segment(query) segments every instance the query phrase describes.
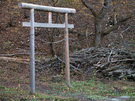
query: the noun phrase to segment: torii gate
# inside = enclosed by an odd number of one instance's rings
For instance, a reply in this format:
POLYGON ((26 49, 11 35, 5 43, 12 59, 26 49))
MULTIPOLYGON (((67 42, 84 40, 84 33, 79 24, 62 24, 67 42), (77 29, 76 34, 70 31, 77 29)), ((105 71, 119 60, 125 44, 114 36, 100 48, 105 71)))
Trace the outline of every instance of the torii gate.
POLYGON ((65 66, 66 78, 66 83, 69 87, 70 85, 70 72, 69 55, 69 41, 68 32, 68 28, 74 28, 74 25, 72 24, 68 24, 68 13, 76 13, 76 10, 74 9, 68 8, 54 7, 48 6, 38 5, 27 3, 19 3, 19 8, 28 9, 30 9, 30 22, 23 22, 23 26, 28 27, 30 27, 30 93, 35 93, 35 39, 34 28, 36 27, 40 27, 57 28, 65 28, 65 35, 64 33, 65 41, 65 62, 66 68, 65 66), (40 10, 47 11, 49 12, 48 17, 49 17, 48 19, 48 23, 38 23, 34 21, 34 10, 40 10), (53 24, 52 21, 52 12, 64 13, 65 15, 65 23, 63 24, 53 24))

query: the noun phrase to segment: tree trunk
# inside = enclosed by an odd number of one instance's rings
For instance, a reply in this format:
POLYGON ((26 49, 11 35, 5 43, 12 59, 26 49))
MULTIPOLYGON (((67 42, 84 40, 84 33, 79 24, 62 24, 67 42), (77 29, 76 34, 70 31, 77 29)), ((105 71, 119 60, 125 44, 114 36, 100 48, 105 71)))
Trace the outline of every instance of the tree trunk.
POLYGON ((95 18, 95 35, 94 42, 94 46, 100 46, 101 42, 101 21, 102 19, 95 18))

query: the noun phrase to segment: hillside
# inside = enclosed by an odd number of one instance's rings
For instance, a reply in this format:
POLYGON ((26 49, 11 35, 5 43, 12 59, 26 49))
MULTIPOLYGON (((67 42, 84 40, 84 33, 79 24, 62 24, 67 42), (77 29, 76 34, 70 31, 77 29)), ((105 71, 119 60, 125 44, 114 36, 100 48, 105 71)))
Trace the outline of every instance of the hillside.
MULTIPOLYGON (((7 54, 5 53, 15 53, 22 50, 23 51, 28 51, 29 49, 29 28, 23 27, 22 26, 22 22, 27 21, 29 21, 29 10, 23 10, 18 8, 18 4, 21 0, 14 1, 16 0, 12 0, 11 2, 6 1, 2 1, 0 4, 0 8, 1 12, 0 17, 1 17, 0 24, 0 29, 1 29, 0 33, 1 43, 0 41, 1 53, 7 54)), ((89 11, 79 2, 77 2, 78 5, 72 7, 77 9, 77 13, 70 16, 69 19, 69 23, 71 23, 75 24, 75 28, 70 30, 70 35, 69 37, 71 38, 70 43, 70 48, 71 52, 72 52, 77 49, 87 48, 92 46, 92 42, 94 33, 94 27, 93 18, 89 11), (80 7, 84 7, 81 10, 80 7)), ((111 44, 116 47, 117 47, 121 46, 126 48, 130 48, 130 45, 132 45, 134 40, 134 18, 130 19, 132 20, 127 21, 121 25, 119 29, 104 37, 102 42, 102 46, 108 46, 111 44)), ((63 39, 63 33, 64 33, 62 29, 51 29, 37 28, 36 31, 36 37, 38 37, 45 41, 50 41, 50 42, 58 40, 63 39)), ((51 45, 51 44, 43 43, 37 39, 36 40, 36 49, 37 53, 38 51, 51 54, 50 52, 55 52, 55 54, 61 55, 62 51, 63 43, 51 45), (44 47, 48 47, 45 50, 44 47)), ((38 10, 35 14, 36 19, 35 20, 39 22, 43 22, 47 21, 47 17, 48 16, 43 15, 43 11, 39 13, 38 10)), ((59 14, 54 14, 53 19, 56 22, 63 22, 64 20, 63 16, 57 15, 59 14)), ((106 21, 106 17, 113 16, 109 13, 106 16, 105 20, 102 24, 107 23, 106 21)), ((69 3, 71 5, 63 5, 69 7, 75 4, 69 3)), ((128 10, 124 12, 123 11, 120 13, 128 13, 128 10)), ((45 2, 46 6, 50 3, 45 2)), ((103 26, 103 30, 104 29, 106 29, 104 27, 109 27, 107 26, 103 26)), ((35 1, 35 3, 39 4, 39 2, 35 1)), ((56 5, 60 7, 60 3, 56 5)), ((119 8, 117 11, 119 15, 119 8)), ((113 8, 110 7, 109 11, 113 8)), ((97 5, 101 6, 97 3, 96 7, 97 5)))
MULTIPOLYGON (((135 97, 135 90, 134 86, 135 82, 134 70, 135 66, 135 50, 135 19, 134 14, 131 18, 124 20, 120 20, 128 17, 132 13, 135 6, 135 0, 126 1, 128 0, 114 0, 114 2, 111 1, 108 11, 105 16, 101 24, 102 31, 113 28, 115 19, 111 20, 115 14, 118 22, 121 21, 118 25, 116 29, 106 34, 102 39, 100 47, 93 47, 93 41, 95 37, 95 19, 89 9, 83 5, 81 1, 77 0, 1 0, 0 5, 0 100, 4 101, 13 100, 25 101, 29 100, 48 101, 90 101, 112 101, 113 98, 122 99, 127 99, 122 97, 126 97, 130 101, 134 101, 135 97), (47 6, 53 6, 75 8, 77 12, 74 14, 69 15, 69 23, 75 25, 75 29, 69 29, 70 60, 71 65, 71 88, 65 86, 65 75, 64 68, 65 70, 64 57, 64 41, 56 44, 51 44, 47 42, 55 42, 64 39, 64 29, 35 28, 35 48, 36 70, 36 94, 32 95, 29 94, 29 73, 30 69, 29 64, 29 38, 30 28, 22 27, 22 22, 29 21, 29 15, 30 11, 26 9, 18 9, 18 2, 23 2, 46 5, 47 6), (110 75, 109 76, 110 70, 109 68, 115 68, 119 69, 115 71, 110 71, 114 74, 110 75), (129 72, 134 76, 131 78, 127 76, 129 72), (115 75, 115 73, 120 70, 122 66, 122 69, 119 74, 115 75), (57 81, 53 80, 53 77, 57 77, 57 81), (120 81, 119 77, 122 75, 123 77, 120 81), (114 7, 117 10, 114 13, 114 7), (122 71, 124 67, 125 72, 122 71)), ((35 22, 47 22, 48 20, 47 16, 48 12, 39 11, 35 11, 35 22)), ((94 9, 97 14, 103 6, 102 0, 92 1, 94 0, 88 0, 87 4, 91 5, 94 9)), ((64 23, 64 14, 53 13, 53 23, 64 23)))

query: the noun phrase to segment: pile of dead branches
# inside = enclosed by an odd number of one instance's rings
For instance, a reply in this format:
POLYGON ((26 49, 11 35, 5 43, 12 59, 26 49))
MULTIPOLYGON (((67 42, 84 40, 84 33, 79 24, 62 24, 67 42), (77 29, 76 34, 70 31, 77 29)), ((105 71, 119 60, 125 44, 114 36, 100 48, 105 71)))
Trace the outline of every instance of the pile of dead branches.
MULTIPOLYGON (((107 78, 114 77, 120 79, 126 78, 127 79, 135 80, 135 52, 133 52, 122 49, 107 48, 103 47, 93 47, 85 49, 84 49, 75 52, 70 55, 70 63, 71 73, 72 71, 83 75, 89 73, 100 73, 107 78)), ((56 57, 47 60, 40 66, 38 67, 42 67, 42 69, 48 68, 49 70, 53 72, 55 71, 60 73, 63 69, 64 72, 65 67, 65 63, 64 58, 62 58, 55 56, 56 57)))
POLYGON ((84 49, 80 51, 74 52, 70 57, 70 63, 85 74, 91 72, 93 69, 97 72, 95 73, 99 72, 103 74, 104 76, 109 77, 115 77, 120 79, 125 78, 131 79, 135 79, 135 52, 131 52, 121 49, 103 48, 96 47, 92 47, 90 48, 84 49))

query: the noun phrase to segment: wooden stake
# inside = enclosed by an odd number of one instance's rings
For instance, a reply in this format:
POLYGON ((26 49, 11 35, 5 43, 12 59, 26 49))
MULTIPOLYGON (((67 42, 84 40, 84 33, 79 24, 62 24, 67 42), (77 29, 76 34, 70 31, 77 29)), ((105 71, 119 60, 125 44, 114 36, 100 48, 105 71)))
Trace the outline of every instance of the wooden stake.
POLYGON ((48 17, 48 23, 52 23, 52 12, 49 12, 48 17))
POLYGON ((68 13, 65 13, 65 32, 64 36, 66 40, 65 41, 65 62, 66 68, 65 66, 66 79, 66 83, 68 86, 72 86, 70 84, 70 72, 69 59, 69 43, 68 30, 68 13))

